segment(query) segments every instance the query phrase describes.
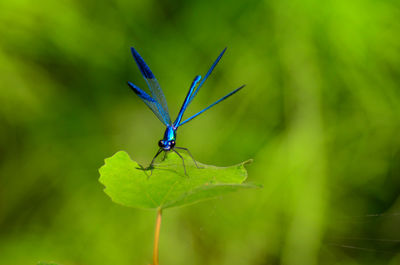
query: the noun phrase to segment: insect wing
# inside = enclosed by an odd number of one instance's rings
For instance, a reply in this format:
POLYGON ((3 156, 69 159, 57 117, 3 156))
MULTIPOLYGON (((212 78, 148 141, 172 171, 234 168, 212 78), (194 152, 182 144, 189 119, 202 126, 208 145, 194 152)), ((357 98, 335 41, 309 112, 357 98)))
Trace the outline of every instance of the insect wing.
POLYGON ((194 90, 201 79, 201 75, 197 75, 194 79, 192 83, 188 92, 187 96, 186 96, 179 113, 174 123, 174 127, 178 127, 181 120, 185 111, 188 106, 190 102, 190 99, 192 95, 194 90))
POLYGON ((158 118, 159 120, 167 126, 169 125, 168 121, 166 119, 165 121, 165 117, 159 112, 159 109, 163 109, 162 108, 159 103, 150 96, 144 91, 132 83, 131 82, 127 82, 130 87, 143 101, 152 111, 158 118))
POLYGON ((165 125, 171 125, 171 120, 169 115, 167 103, 165 97, 159 84, 154 75, 148 66, 143 59, 135 49, 131 46, 131 51, 134 58, 143 76, 147 83, 151 93, 153 99, 159 103, 156 105, 157 109, 155 110, 152 109, 154 113, 158 112, 158 114, 162 116, 162 120, 165 125))
POLYGON ((224 49, 217 58, 212 65, 204 77, 199 84, 197 88, 192 94, 189 101, 190 102, 192 101, 198 92, 201 87, 213 71, 215 67, 218 63, 222 57, 226 50, 226 48, 224 48, 224 49))
POLYGON ((190 117, 179 124, 179 126, 184 124, 188 122, 204 112, 212 107, 217 104, 226 99, 237 92, 245 86, 246 85, 242 85, 242 86, 232 91, 226 95, 215 102, 199 112, 190 117))

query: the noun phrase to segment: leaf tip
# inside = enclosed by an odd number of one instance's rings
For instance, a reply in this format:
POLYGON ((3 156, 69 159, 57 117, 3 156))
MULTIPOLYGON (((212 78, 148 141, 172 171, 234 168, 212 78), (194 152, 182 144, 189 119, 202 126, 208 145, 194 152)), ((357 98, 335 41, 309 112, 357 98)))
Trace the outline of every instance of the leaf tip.
POLYGON ((253 163, 254 161, 254 159, 249 159, 241 163, 244 165, 247 165, 253 163))

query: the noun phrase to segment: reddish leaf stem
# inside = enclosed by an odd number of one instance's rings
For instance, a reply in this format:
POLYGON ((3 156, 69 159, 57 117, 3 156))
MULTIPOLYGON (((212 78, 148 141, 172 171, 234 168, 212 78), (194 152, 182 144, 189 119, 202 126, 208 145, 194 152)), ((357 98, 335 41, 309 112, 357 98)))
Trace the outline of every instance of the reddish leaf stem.
POLYGON ((156 224, 155 231, 154 245, 153 252, 153 265, 159 265, 159 259, 158 255, 159 251, 159 238, 160 230, 162 215, 162 209, 158 207, 157 214, 156 224))

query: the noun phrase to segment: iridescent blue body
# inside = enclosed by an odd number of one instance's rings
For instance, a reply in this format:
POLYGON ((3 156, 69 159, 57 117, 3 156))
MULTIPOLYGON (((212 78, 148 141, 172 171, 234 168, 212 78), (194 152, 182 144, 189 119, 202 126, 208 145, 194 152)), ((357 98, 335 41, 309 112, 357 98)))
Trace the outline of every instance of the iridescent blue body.
MULTIPOLYGON (((135 49, 131 48, 132 54, 142 74, 146 81, 151 93, 151 96, 129 81, 128 84, 131 88, 153 112, 164 125, 166 125, 166 129, 162 140, 160 140, 158 144, 160 148, 151 162, 150 166, 151 168, 155 159, 162 151, 168 152, 169 151, 173 151, 182 158, 183 165, 186 173, 186 170, 183 158, 175 149, 179 149, 186 150, 191 155, 188 149, 181 147, 175 147, 176 139, 176 131, 178 127, 188 122, 215 105, 229 97, 244 87, 243 85, 229 93, 204 109, 183 121, 182 120, 184 112, 215 67, 225 52, 226 48, 222 51, 203 78, 199 74, 195 77, 186 96, 178 115, 175 121, 172 123, 169 113, 165 97, 153 73, 143 59, 135 49)), ((193 160, 197 167, 196 161, 193 158, 193 160)))
POLYGON ((171 126, 167 126, 167 127, 164 134, 164 138, 158 142, 159 147, 163 149, 163 151, 169 151, 173 148, 175 147, 176 133, 176 129, 175 129, 171 126))

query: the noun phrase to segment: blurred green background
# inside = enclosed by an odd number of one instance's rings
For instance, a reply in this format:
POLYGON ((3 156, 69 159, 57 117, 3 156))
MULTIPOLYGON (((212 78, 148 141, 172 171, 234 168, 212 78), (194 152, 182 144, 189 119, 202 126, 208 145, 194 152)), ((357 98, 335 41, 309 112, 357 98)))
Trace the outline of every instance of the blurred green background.
POLYGON ((149 64, 165 92, 172 116, 176 115, 194 76, 198 74, 204 75, 221 50, 227 45, 227 52, 188 110, 186 117, 244 83, 248 85, 241 92, 179 130, 178 145, 189 148, 196 159, 202 162, 223 166, 254 158, 254 163, 248 166, 249 181, 264 184, 261 190, 240 192, 188 207, 165 211, 161 230, 160 264, 272 264, 295 265, 334 264, 400 264, 400 2, 364 0, 310 1, 170 1, 50 1, 2 0, 0 7, 0 265, 33 265, 40 261, 55 261, 61 265, 149 264, 151 260, 155 212, 131 209, 114 204, 102 191, 98 170, 105 158, 125 149, 132 158, 146 165, 157 150, 157 142, 163 135, 164 127, 126 84, 128 79, 144 89, 145 84, 128 48, 133 45, 149 64))

